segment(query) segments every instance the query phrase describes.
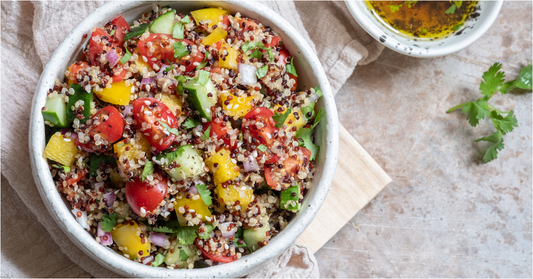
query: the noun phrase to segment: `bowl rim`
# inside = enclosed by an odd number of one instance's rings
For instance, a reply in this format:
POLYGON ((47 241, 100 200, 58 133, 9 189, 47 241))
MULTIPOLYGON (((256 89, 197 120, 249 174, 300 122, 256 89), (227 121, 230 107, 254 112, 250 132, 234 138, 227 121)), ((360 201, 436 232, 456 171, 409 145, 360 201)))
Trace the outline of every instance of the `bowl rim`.
MULTIPOLYGON (((469 33, 462 39, 452 44, 447 45, 445 48, 441 47, 433 48, 427 51, 412 51, 412 45, 406 45, 403 41, 399 41, 390 36, 374 24, 374 23, 369 17, 374 15, 368 16, 368 12, 361 9, 357 2, 364 2, 360 0, 344 0, 350 12, 359 25, 371 36, 376 40, 390 49, 399 53, 409 56, 421 58, 429 58, 442 56, 457 52, 469 46, 481 37, 492 25, 496 19, 502 7, 504 0, 495 0, 487 1, 494 4, 493 8, 489 10, 485 22, 474 32, 469 33), (379 40, 383 35, 388 36, 385 41, 379 40)), ((441 42, 447 38, 443 38, 442 40, 436 40, 432 42, 441 42)), ((487 12, 480 11, 484 14, 487 12)))
POLYGON ((327 143, 322 171, 315 194, 309 202, 309 206, 291 221, 285 229, 264 248, 235 262, 203 269, 181 270, 172 270, 158 267, 156 268, 138 264, 99 244, 79 224, 68 209, 56 188, 50 175, 47 162, 42 155, 45 146, 44 127, 41 111, 49 85, 54 83, 57 71, 65 69, 69 58, 68 53, 73 47, 72 41, 76 41, 102 19, 111 18, 124 11, 152 3, 159 3, 152 1, 126 2, 112 1, 104 4, 86 17, 72 29, 56 49, 41 74, 32 102, 29 133, 29 144, 32 173, 40 195, 51 216, 71 241, 87 255, 111 271, 130 277, 235 277, 247 273, 260 264, 284 251, 305 229, 313 219, 326 197, 332 182, 337 163, 339 144, 339 124, 335 102, 328 79, 314 51, 296 29, 277 13, 261 3, 229 0, 231 1, 205 1, 206 6, 233 6, 234 10, 259 14, 274 25, 279 30, 285 33, 285 37, 293 41, 299 50, 298 54, 310 67, 309 76, 314 76, 324 95, 323 102, 326 113, 326 121, 319 124, 320 133, 328 132, 324 137, 327 143))

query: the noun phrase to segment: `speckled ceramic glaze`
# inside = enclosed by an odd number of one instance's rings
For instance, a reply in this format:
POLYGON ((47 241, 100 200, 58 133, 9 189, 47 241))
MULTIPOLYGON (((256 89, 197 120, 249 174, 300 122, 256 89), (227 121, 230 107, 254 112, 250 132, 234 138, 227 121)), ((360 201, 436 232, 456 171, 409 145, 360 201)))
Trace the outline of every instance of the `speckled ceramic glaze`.
POLYGON ((92 27, 102 26, 120 13, 129 22, 139 18, 141 14, 150 11, 153 2, 108 2, 80 22, 68 35, 55 51, 42 74, 33 99, 31 122, 29 130, 31 165, 37 187, 51 215, 72 241, 92 258, 107 268, 127 277, 233 277, 245 274, 255 267, 279 254, 291 244, 304 230, 314 217, 325 199, 334 176, 337 162, 339 139, 339 127, 337 112, 330 86, 318 59, 311 48, 293 27, 272 10, 258 3, 252 2, 214 2, 210 1, 198 2, 163 2, 179 11, 186 12, 209 6, 215 7, 219 6, 257 20, 280 34, 286 47, 295 57, 295 62, 299 77, 298 83, 302 89, 319 85, 324 94, 317 105, 327 112, 326 119, 319 124, 316 136, 320 150, 317 161, 315 178, 312 188, 303 202, 302 209, 284 230, 271 240, 269 245, 234 262, 202 269, 184 270, 173 270, 157 267, 151 267, 128 260, 110 249, 97 243, 90 234, 81 227, 72 214, 55 187, 46 161, 43 156, 45 144, 44 121, 41 114, 41 109, 44 105, 48 88, 52 88, 56 78, 63 78, 65 69, 81 54, 81 47, 87 43, 88 38, 82 39, 83 34, 90 34, 92 27))
POLYGON ((422 38, 415 38, 406 36, 394 30, 382 23, 378 16, 373 14, 364 1, 352 0, 345 0, 350 11, 358 23, 375 39, 379 41, 387 47, 400 53, 411 56, 424 58, 442 56, 456 52, 468 46, 474 42, 488 30, 495 20, 502 6, 504 0, 488 1, 479 1, 473 15, 468 19, 462 28, 442 38, 433 40, 422 38))

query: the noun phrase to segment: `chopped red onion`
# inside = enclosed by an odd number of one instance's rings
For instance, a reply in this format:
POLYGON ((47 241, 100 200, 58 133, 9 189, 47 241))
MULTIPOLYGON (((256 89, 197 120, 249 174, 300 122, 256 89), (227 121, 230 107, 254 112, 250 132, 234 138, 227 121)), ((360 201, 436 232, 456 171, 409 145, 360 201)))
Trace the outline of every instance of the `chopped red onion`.
POLYGON ((116 50, 112 49, 106 54, 106 59, 108 60, 111 67, 113 67, 120 61, 120 57, 119 56, 115 51, 116 50))
POLYGON ((87 223, 87 215, 86 211, 81 211, 75 208, 71 210, 79 224, 85 229, 90 231, 90 227, 87 223), (81 217, 78 217, 78 212, 81 212, 81 217))
POLYGON ((125 106, 124 112, 124 116, 131 115, 129 114, 133 115, 132 110, 133 109, 132 105, 129 105, 125 106))
POLYGON ((99 222, 98 224, 97 235, 100 239, 100 244, 106 246, 113 244, 113 241, 111 233, 106 231, 103 231, 101 227, 101 223, 99 222))
POLYGON ((141 86, 146 84, 150 84, 154 82, 154 78, 153 77, 149 77, 147 78, 143 78, 141 82, 141 86))
POLYGON ((257 83, 257 79, 256 72, 257 69, 256 66, 245 64, 240 63, 238 66, 239 73, 238 82, 244 85, 249 85, 257 83))
POLYGON ((168 236, 165 233, 151 232, 148 238, 149 241, 153 244, 160 247, 165 247, 165 241, 168 240, 168 236))
POLYGON ((195 195, 198 195, 199 193, 196 187, 197 186, 191 186, 189 190, 189 192, 195 195))
POLYGON ((224 216, 226 215, 222 214, 219 216, 219 222, 222 223, 224 222, 226 217, 224 216))
POLYGON ((142 264, 146 265, 147 264, 154 261, 154 257, 151 255, 147 257, 144 257, 143 261, 142 259, 142 264))
POLYGON ((218 226, 221 231, 222 235, 222 238, 229 238, 234 237, 236 232, 237 228, 236 226, 232 228, 228 231, 228 227, 233 223, 230 222, 226 222, 224 223, 220 223, 218 226))
POLYGON ((249 172, 257 170, 259 167, 259 166, 255 158, 251 155, 244 159, 243 165, 246 172, 249 172))
POLYGON ((71 134, 70 138, 73 140, 77 139, 78 136, 77 133, 71 133, 71 134))
POLYGON ((110 208, 112 207, 114 202, 116 198, 115 192, 113 191, 109 192, 108 192, 104 194, 103 195, 103 199, 104 197, 107 201, 106 202, 107 207, 110 208))

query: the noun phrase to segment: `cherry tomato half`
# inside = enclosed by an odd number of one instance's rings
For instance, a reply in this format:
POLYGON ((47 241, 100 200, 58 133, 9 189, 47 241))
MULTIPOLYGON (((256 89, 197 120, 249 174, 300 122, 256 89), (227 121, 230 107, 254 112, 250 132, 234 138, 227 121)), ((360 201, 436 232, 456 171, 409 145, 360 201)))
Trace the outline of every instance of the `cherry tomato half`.
POLYGON ((115 32, 114 35, 117 40, 117 46, 122 47, 123 47, 124 43, 125 32, 129 29, 129 25, 124 18, 120 15, 119 16, 112 20, 112 24, 116 26, 115 32))
POLYGON ((260 143, 268 147, 274 142, 274 134, 279 130, 275 127, 275 123, 272 117, 275 114, 267 108, 261 107, 259 108, 255 108, 253 109, 245 115, 243 125, 243 131, 248 131, 252 137, 260 143), (258 129, 256 125, 257 121, 263 124, 263 128, 258 129))
POLYGON ((133 101, 133 114, 138 126, 144 134, 148 133, 147 139, 153 147, 160 151, 164 150, 175 140, 175 135, 171 133, 158 121, 160 121, 171 128, 178 128, 178 123, 176 118, 169 108, 162 102, 154 98, 141 98, 133 101))
MULTIPOLYGON (((284 69, 286 64, 290 64, 290 56, 291 58, 289 51, 284 47, 283 46, 279 52, 278 64, 280 64, 284 69)), ((293 79, 295 82, 293 86, 291 87, 291 91, 295 91, 297 86, 297 77, 292 74, 289 73, 289 79, 293 79)))
POLYGON ((159 207, 167 192, 168 185, 167 184, 167 179, 160 175, 154 172, 153 177, 158 182, 154 185, 150 185, 150 184, 146 179, 143 183, 141 179, 137 178, 132 182, 127 182, 125 190, 126 199, 133 212, 140 216, 145 216, 159 207), (141 214, 141 208, 144 208, 146 214, 141 214))
POLYGON ((195 243, 197 247, 201 252, 203 256, 210 259, 214 261, 227 263, 232 262, 236 260, 236 256, 235 258, 231 256, 230 257, 221 255, 213 254, 211 254, 204 250, 203 246, 199 245, 197 240, 195 243))
POLYGON ((264 172, 267 183, 272 189, 277 190, 283 190, 282 186, 278 183, 275 183, 272 178, 272 173, 278 173, 283 176, 288 175, 294 177, 297 173, 300 165, 304 166, 308 164, 311 155, 311 151, 303 147, 299 147, 303 154, 302 158, 300 160, 292 158, 288 158, 283 162, 281 170, 276 162, 279 160, 279 156, 276 161, 275 158, 271 158, 267 163, 266 161, 264 172), (272 166, 266 166, 270 164, 272 166))
POLYGON ((233 145, 231 145, 231 141, 228 134, 227 127, 224 123, 225 122, 221 120, 217 122, 215 119, 211 121, 203 124, 204 131, 210 127, 210 137, 212 138, 216 136, 217 140, 218 140, 222 139, 224 143, 224 147, 226 147, 226 149, 232 150, 236 148, 236 142, 237 144, 236 140, 233 145))
MULTIPOLYGON (((99 60, 101 55, 104 55, 104 51, 108 52, 115 48, 118 55, 117 49, 121 47, 115 42, 118 40, 112 38, 108 33, 103 30, 99 28, 94 28, 90 39, 89 48, 89 58, 91 66, 99 66, 103 69, 104 68, 101 64, 99 60), (104 39, 109 41, 112 46, 104 45, 102 41, 104 39), (99 41, 98 44, 95 40, 99 41)), ((121 81, 125 76, 127 72, 123 67, 121 63, 117 63, 114 68, 113 72, 108 74, 112 75, 113 82, 117 82, 121 81)), ((114 33, 118 32, 118 30, 114 33)))
POLYGON ((91 117, 93 123, 89 131, 89 134, 93 140, 94 136, 98 134, 101 138, 106 140, 109 144, 113 143, 117 141, 121 138, 124 131, 124 121, 122 116, 118 110, 113 106, 108 106, 103 108, 91 117), (98 118, 98 124, 95 124, 98 118))
POLYGON ((193 64, 196 62, 201 63, 204 58, 204 54, 197 50, 195 56, 187 55, 179 59, 174 58, 174 53, 175 51, 173 47, 174 43, 180 42, 188 46, 195 47, 197 44, 185 39, 182 40, 174 39, 169 35, 165 34, 151 34, 147 39, 139 41, 138 45, 140 53, 147 58, 147 62, 152 66, 156 63, 160 68, 164 60, 174 61, 180 65, 184 65, 186 68, 185 72, 189 72, 197 67, 193 64))

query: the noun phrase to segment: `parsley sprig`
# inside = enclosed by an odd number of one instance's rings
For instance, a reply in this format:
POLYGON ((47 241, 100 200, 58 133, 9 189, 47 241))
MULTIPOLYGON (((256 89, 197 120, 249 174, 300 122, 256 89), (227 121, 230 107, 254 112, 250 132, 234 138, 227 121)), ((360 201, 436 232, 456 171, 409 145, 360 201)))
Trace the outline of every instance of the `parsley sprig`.
POLYGON ((513 111, 502 111, 489 104, 488 101, 498 92, 505 94, 516 88, 528 90, 532 90, 532 66, 529 60, 527 65, 521 69, 519 75, 516 79, 505 82, 505 73, 501 71, 502 63, 496 63, 489 68, 482 76, 482 81, 479 88, 480 92, 484 96, 473 102, 466 102, 450 108, 447 112, 449 113, 461 108, 463 113, 467 114, 467 119, 470 125, 474 127, 478 125, 480 120, 489 118, 496 129, 493 134, 474 140, 477 142, 484 141, 492 143, 488 148, 483 157, 483 161, 487 163, 497 158, 498 152, 504 148, 504 144, 503 135, 513 131, 519 125, 513 111))

